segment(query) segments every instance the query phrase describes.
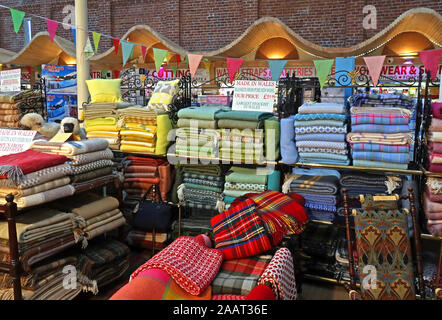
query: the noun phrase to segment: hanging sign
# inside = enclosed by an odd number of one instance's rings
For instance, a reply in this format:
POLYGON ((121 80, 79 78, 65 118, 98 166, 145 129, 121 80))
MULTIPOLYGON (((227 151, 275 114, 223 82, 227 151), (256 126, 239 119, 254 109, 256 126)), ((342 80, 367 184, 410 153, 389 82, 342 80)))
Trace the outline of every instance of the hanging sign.
POLYGON ((276 99, 276 82, 272 81, 259 81, 237 80, 234 83, 234 92, 232 108, 233 110, 250 111, 273 112, 275 97, 276 99))
POLYGON ((1 71, 1 91, 5 92, 16 91, 20 91, 21 89, 21 69, 11 69, 13 70, 9 70, 1 71))
POLYGON ((18 153, 28 150, 32 141, 33 141, 35 134, 36 136, 36 131, 24 130, 0 129, 0 156, 18 153))

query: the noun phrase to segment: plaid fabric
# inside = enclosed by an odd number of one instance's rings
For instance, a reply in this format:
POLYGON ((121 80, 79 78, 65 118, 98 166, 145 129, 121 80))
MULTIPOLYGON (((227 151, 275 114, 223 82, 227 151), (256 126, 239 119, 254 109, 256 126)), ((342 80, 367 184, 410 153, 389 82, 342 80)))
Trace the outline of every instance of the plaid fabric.
POLYGON ((400 133, 405 133, 410 131, 410 129, 408 125, 391 125, 369 124, 359 124, 357 125, 352 125, 352 132, 367 133, 383 133, 387 134, 400 133))
POLYGON ((381 144, 363 143, 356 143, 352 145, 352 150, 355 151, 368 151, 375 152, 396 153, 402 153, 409 152, 410 150, 410 146, 408 145, 385 145, 381 144))
POLYGON ((408 168, 408 164, 395 163, 378 161, 362 160, 353 159, 353 165, 356 166, 375 167, 380 168, 399 169, 406 169, 408 168))
POLYGON ((409 153, 387 153, 381 152, 361 151, 353 151, 352 156, 354 160, 364 160, 375 161, 386 162, 397 163, 408 164, 409 162, 409 153))
POLYGON ((225 261, 221 266, 220 271, 212 283, 212 292, 214 295, 221 294, 229 294, 245 296, 249 294, 252 289, 256 286, 259 278, 261 276, 271 260, 272 256, 270 255, 263 255, 261 256, 256 256, 251 258, 237 259, 225 261))
POLYGON ((221 250, 226 260, 253 256, 270 249, 271 245, 263 225, 256 212, 255 203, 250 199, 246 199, 237 203, 224 212, 212 218, 211 222, 213 229, 215 241, 215 248, 221 250))
POLYGON ((397 114, 392 114, 370 113, 360 113, 356 114, 351 114, 351 125, 367 124, 390 125, 408 125, 411 118, 407 115, 397 114))

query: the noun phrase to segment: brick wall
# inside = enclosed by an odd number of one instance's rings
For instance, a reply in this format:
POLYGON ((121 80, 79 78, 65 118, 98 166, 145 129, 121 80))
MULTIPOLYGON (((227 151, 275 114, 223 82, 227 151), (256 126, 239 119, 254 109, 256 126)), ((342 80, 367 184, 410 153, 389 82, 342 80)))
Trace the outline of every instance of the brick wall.
MULTIPOLYGON (((430 8, 442 14, 442 0, 394 0, 390 1, 380 0, 323 0, 318 1, 296 0, 193 0, 189 1, 175 0, 111 0, 107 1, 97 0, 88 0, 89 29, 120 38, 131 27, 138 24, 146 24, 186 49, 193 51, 204 51, 217 49, 228 44, 239 36, 256 20, 262 17, 271 16, 279 19, 307 40, 326 47, 346 47, 354 45, 374 35, 390 24, 401 14, 411 8, 422 7, 430 8), (362 28, 364 5, 374 5, 377 10, 377 30, 366 30, 362 28)), ((61 12, 66 5, 74 5, 74 0, 5 0, 1 4, 62 22, 65 15, 61 12)), ((24 35, 22 28, 17 36, 14 32, 9 10, 0 7, 0 47, 18 52, 23 47, 24 35)), ((45 21, 32 16, 32 34, 46 30, 45 21)), ((57 34, 72 40, 71 31, 66 30, 60 25, 57 34)), ((111 40, 103 39, 101 45, 102 49, 112 47, 111 40)))

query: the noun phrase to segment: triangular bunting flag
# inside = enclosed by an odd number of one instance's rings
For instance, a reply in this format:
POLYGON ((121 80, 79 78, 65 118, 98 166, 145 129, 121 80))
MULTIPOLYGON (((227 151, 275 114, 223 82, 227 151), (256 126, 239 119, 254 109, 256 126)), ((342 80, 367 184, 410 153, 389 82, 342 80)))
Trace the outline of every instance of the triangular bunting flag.
POLYGON ((93 51, 89 36, 87 36, 87 39, 84 50, 86 58, 88 58, 94 55, 94 51, 93 51))
POLYGON ((71 28, 73 39, 74 44, 76 45, 76 28, 74 27, 71 28))
POLYGON ((117 55, 118 55, 119 46, 120 42, 120 39, 114 38, 112 39, 114 46, 116 56, 117 55))
POLYGON ((238 71, 244 60, 245 59, 235 58, 226 58, 227 64, 228 73, 229 77, 230 83, 233 83, 235 76, 236 72, 238 71))
POLYGON ((126 65, 127 62, 134 48, 134 43, 127 41, 121 41, 122 52, 123 58, 123 66, 126 65))
POLYGON ((330 59, 326 60, 315 60, 313 61, 316 69, 317 75, 318 78, 320 83, 321 89, 322 89, 333 65, 334 61, 333 59, 330 59))
POLYGON ((211 63, 208 59, 205 59, 204 64, 205 68, 210 75, 210 71, 211 63))
POLYGON ((132 48, 130 56, 132 60, 133 59, 135 44, 132 48))
POLYGON ((169 52, 167 52, 165 59, 166 64, 169 64, 170 60, 172 56, 173 55, 169 52))
POLYGON ((94 45, 95 51, 96 53, 98 50, 98 46, 100 41, 101 35, 100 33, 92 32, 94 45))
POLYGON ((186 68, 189 68, 189 59, 187 55, 185 58, 186 64, 186 68))
POLYGON ((335 72, 335 86, 339 87, 340 86, 350 86, 352 82, 352 80, 350 76, 348 76, 348 73, 354 71, 355 69, 355 57, 346 57, 348 58, 340 57, 336 57, 335 72))
POLYGON ((161 67, 168 52, 168 51, 163 49, 153 48, 154 59, 155 63, 156 70, 157 74, 158 72, 161 67))
POLYGON ((287 62, 287 60, 268 60, 268 62, 271 74, 272 81, 279 81, 281 75, 287 62))
POLYGON ((120 74, 120 71, 118 70, 113 70, 113 79, 118 79, 120 74))
POLYGON ((180 54, 176 54, 176 61, 177 69, 179 66, 181 57, 180 54))
POLYGON ((25 14, 26 13, 15 9, 10 8, 10 11, 13 22, 14 30, 17 34, 22 24, 25 14))
POLYGON ((50 19, 46 19, 46 21, 47 27, 51 42, 55 41, 54 40, 55 35, 59 24, 58 22, 50 19))
POLYGON ((438 67, 440 59, 442 55, 442 49, 437 49, 435 50, 423 51, 418 53, 421 60, 424 65, 426 70, 430 71, 430 76, 434 81, 436 77, 438 72, 438 67))
POLYGON ((143 61, 145 61, 147 53, 147 47, 145 46, 141 46, 142 56, 143 61))
POLYGON ((175 65, 171 65, 171 68, 173 72, 173 77, 177 77, 177 71, 178 67, 175 65))
POLYGON ((107 70, 101 70, 101 77, 102 79, 106 79, 107 77, 107 70))
POLYGON ((364 60, 366 64, 371 78, 373 82, 374 87, 376 87, 378 83, 379 78, 382 71, 382 68, 386 57, 385 55, 383 56, 378 56, 364 57, 364 60))
POLYGON ((191 76, 191 80, 193 80, 194 76, 196 73, 200 63, 203 56, 201 55, 189 54, 186 56, 188 63, 188 65, 190 70, 191 76))

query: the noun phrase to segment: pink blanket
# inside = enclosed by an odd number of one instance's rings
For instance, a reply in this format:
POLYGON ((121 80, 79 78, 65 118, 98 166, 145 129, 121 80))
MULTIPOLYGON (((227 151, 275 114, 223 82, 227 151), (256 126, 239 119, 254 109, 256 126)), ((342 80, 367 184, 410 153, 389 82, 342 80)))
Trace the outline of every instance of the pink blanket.
POLYGON ((431 157, 429 160, 430 164, 428 170, 431 172, 438 173, 442 173, 442 164, 432 163, 431 162, 431 157))
POLYGON ((442 132, 442 119, 440 119, 433 117, 429 129, 430 132, 442 132))
POLYGON ((425 192, 423 198, 424 210, 425 214, 427 218, 427 219, 436 220, 441 220, 442 218, 442 203, 432 201, 429 199, 429 195, 425 192))
POLYGON ((433 118, 434 117, 438 119, 442 119, 442 103, 432 103, 433 118))
POLYGON ((438 153, 442 153, 442 143, 435 142, 431 142, 431 140, 428 145, 428 149, 433 152, 438 153))
POLYGON ((427 226, 428 231, 434 236, 438 237, 442 237, 442 223, 440 224, 432 224, 428 223, 427 226))
POLYGON ((425 186, 425 192, 428 197, 428 199, 432 201, 433 202, 442 202, 442 194, 435 194, 431 192, 431 188, 429 186, 425 186))
POLYGON ((147 269, 156 268, 166 271, 176 282, 184 290, 193 295, 199 295, 207 288, 214 279, 221 265, 223 258, 222 251, 215 249, 211 249, 206 246, 206 242, 203 237, 197 236, 198 237, 181 236, 141 266, 130 276, 130 280, 134 279, 143 271, 147 269))

